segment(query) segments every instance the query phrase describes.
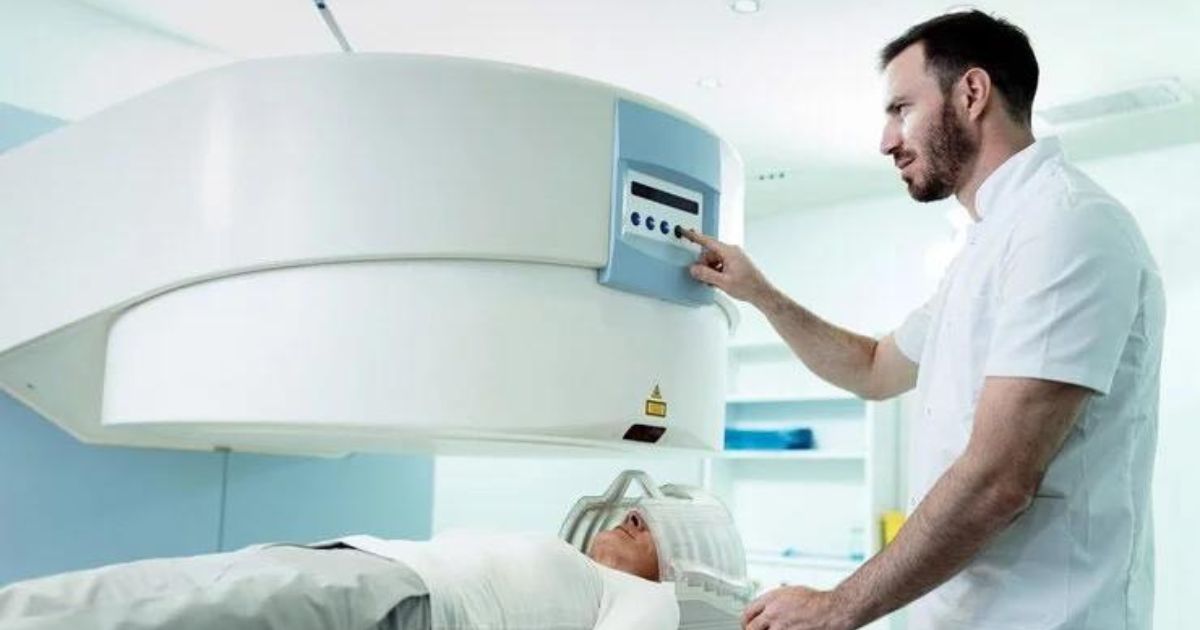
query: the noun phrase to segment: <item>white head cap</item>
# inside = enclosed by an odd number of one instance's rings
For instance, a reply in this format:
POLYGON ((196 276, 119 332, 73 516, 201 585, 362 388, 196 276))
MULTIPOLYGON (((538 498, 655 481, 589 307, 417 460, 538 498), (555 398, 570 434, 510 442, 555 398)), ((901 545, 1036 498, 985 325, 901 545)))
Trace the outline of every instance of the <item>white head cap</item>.
POLYGON ((660 580, 703 589, 719 596, 731 597, 745 603, 753 589, 747 580, 744 549, 730 513, 721 502, 701 489, 678 485, 656 486, 651 478, 641 470, 622 471, 603 495, 582 497, 570 511, 560 531, 559 536, 586 554, 595 535, 618 524, 630 510, 637 510, 645 519, 658 551, 660 580), (625 496, 632 481, 638 481, 643 494, 639 496, 625 496))

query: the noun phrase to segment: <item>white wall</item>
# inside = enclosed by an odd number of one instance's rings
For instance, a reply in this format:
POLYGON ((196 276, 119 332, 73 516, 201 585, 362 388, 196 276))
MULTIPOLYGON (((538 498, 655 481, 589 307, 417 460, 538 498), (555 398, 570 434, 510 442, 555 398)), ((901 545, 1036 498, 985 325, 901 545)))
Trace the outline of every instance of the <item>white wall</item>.
MULTIPOLYGON (((1168 314, 1163 370, 1159 444, 1154 492, 1158 567, 1155 627, 1159 630, 1180 630, 1191 627, 1187 596, 1200 591, 1200 581, 1193 568, 1200 565, 1200 547, 1192 543, 1192 527, 1200 521, 1200 493, 1189 483, 1200 478, 1200 460, 1189 451, 1200 444, 1200 378, 1197 374, 1200 343, 1200 187, 1200 144, 1085 162, 1081 167, 1128 206, 1138 220, 1161 268, 1167 290, 1168 314)), ((747 226, 746 248, 769 276, 788 293, 826 319, 860 332, 876 335, 890 330, 935 289, 940 265, 953 246, 954 230, 947 217, 956 207, 953 201, 921 206, 899 195, 814 211, 781 213, 754 220, 747 226)), ((738 343, 763 343, 776 338, 762 317, 743 308, 744 324, 738 335, 738 343)))
POLYGON ((118 17, 119 9, 111 12, 71 0, 38 0, 33 2, 2 2, 3 17, 0 21, 0 100, 20 107, 65 119, 79 119, 131 96, 159 86, 172 79, 233 60, 228 54, 161 30, 156 30, 118 17))
POLYGON ((1102 160, 1080 166, 1126 204, 1135 214, 1159 264, 1166 288, 1168 310, 1163 363, 1159 434, 1154 493, 1157 542, 1157 576, 1155 626, 1156 630, 1181 630, 1194 627, 1194 597, 1200 590, 1200 548, 1195 542, 1194 528, 1200 521, 1200 496, 1195 483, 1200 480, 1200 459, 1191 451, 1200 445, 1200 365, 1197 360, 1200 355, 1200 221, 1200 144, 1191 144, 1172 149, 1102 160))
MULTIPOLYGON (((962 210, 952 201, 921 205, 904 198, 884 198, 833 207, 825 210, 776 214, 748 222, 745 248, 775 284, 823 318, 864 334, 886 333, 896 327, 909 312, 932 294, 953 246, 954 230, 946 214, 962 210)), ((752 344, 778 340, 766 320, 753 309, 742 307, 743 321, 734 343, 752 344)))
POLYGON ((637 458, 560 458, 450 457, 440 456, 435 459, 432 529, 435 534, 454 529, 484 529, 489 531, 534 532, 556 535, 568 511, 581 496, 601 494, 621 471, 628 469, 643 469, 659 484, 672 483, 701 485, 702 461, 691 457, 637 458))
MULTIPOLYGON (((822 318, 861 334, 880 336, 896 328, 910 312, 932 296, 944 270, 957 248, 956 231, 967 219, 964 211, 954 200, 921 205, 904 196, 871 199, 814 211, 778 213, 748 222, 745 248, 774 284, 822 318)), ((757 374, 746 375, 746 379, 758 378, 773 388, 786 381, 788 389, 808 395, 828 395, 833 386, 826 385, 797 362, 779 365, 769 364, 757 374)), ((743 321, 733 343, 752 345, 780 341, 766 319, 753 308, 739 303, 743 321)), ((908 435, 907 422, 902 422, 896 434, 898 466, 903 471, 908 435)), ((896 496, 907 497, 906 477, 902 473, 895 483, 896 496)), ((912 394, 901 398, 902 411, 916 405, 912 394)), ((737 385, 745 389, 755 389, 744 382, 737 385)))

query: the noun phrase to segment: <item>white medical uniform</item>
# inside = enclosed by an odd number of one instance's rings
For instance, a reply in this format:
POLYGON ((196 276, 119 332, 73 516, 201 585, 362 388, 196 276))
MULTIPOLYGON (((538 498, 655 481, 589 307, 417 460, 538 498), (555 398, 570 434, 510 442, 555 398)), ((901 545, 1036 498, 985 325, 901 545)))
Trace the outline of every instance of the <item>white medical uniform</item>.
POLYGON ((1165 306, 1160 275, 1135 222, 1123 206, 1065 160, 1057 141, 1041 140, 1005 161, 980 187, 976 202, 980 221, 970 227, 965 247, 952 263, 933 299, 911 315, 893 335, 903 354, 919 363, 918 390, 922 415, 914 422, 910 452, 911 508, 915 506, 966 447, 973 425, 976 405, 986 377, 1029 377, 1081 385, 1094 391, 1060 453, 1053 460, 1031 506, 960 573, 910 607, 909 626, 919 630, 1150 629, 1153 592, 1153 548, 1150 495, 1157 422, 1159 374, 1165 306))
POLYGON ((428 588, 432 630, 504 629, 513 630, 678 630, 680 615, 673 584, 652 582, 598 564, 562 540, 546 535, 501 535, 464 531, 444 533, 429 541, 384 540, 368 536, 347 537, 338 542, 405 564, 418 574, 428 588))

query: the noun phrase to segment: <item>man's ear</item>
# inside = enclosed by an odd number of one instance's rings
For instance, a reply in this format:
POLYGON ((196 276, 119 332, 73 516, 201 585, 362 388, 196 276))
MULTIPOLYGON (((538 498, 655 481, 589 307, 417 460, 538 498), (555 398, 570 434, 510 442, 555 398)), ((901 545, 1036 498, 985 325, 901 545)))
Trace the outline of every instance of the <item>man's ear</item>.
POLYGON ((985 112, 992 93, 992 82, 987 72, 981 68, 974 67, 967 70, 959 82, 959 86, 969 120, 978 120, 985 112))

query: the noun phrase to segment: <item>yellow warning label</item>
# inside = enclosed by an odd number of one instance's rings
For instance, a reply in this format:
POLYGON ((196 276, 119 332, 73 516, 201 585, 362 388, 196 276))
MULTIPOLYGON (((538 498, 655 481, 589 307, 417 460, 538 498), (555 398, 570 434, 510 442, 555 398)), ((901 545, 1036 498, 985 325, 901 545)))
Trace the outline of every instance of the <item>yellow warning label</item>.
POLYGON ((667 403, 663 398, 658 384, 656 384, 653 389, 649 397, 645 402, 645 415, 662 418, 667 417, 667 403))

